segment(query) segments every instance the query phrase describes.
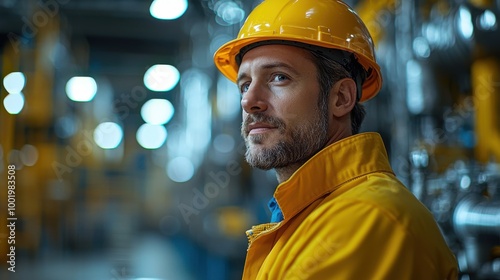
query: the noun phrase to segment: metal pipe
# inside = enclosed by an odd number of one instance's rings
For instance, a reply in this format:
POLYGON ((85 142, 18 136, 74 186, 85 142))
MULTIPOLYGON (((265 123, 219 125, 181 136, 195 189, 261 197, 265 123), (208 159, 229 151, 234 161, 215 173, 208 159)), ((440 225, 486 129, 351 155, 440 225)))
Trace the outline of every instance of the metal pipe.
POLYGON ((500 201, 491 201, 478 194, 474 193, 466 196, 458 203, 453 216, 453 225, 456 233, 462 240, 464 248, 464 263, 461 269, 470 272, 478 271, 481 267, 481 265, 487 262, 489 258, 489 251, 495 244, 500 236, 500 201))
POLYGON ((458 203, 453 216, 453 224, 456 232, 460 237, 464 238, 476 236, 483 234, 492 234, 500 237, 500 201, 491 201, 484 197, 477 194, 470 194, 465 197, 458 203))

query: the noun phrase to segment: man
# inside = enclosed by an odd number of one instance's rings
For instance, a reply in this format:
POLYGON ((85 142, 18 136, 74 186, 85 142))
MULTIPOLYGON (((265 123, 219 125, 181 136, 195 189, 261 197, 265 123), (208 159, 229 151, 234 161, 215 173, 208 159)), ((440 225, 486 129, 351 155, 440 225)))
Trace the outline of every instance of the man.
POLYGON ((379 92, 382 82, 380 69, 375 60, 372 40, 365 26, 353 10, 340 1, 326 0, 266 0, 251 12, 240 31, 238 38, 222 46, 215 54, 215 64, 224 75, 237 84, 241 92, 243 113, 242 133, 247 147, 246 159, 252 166, 266 170, 275 168, 279 184, 270 203, 272 214, 271 223, 255 226, 247 232, 249 243, 243 279, 456 279, 458 274, 456 260, 446 244, 431 214, 396 178, 389 164, 385 148, 379 135, 375 133, 357 133, 365 113, 360 102, 370 99, 379 92))

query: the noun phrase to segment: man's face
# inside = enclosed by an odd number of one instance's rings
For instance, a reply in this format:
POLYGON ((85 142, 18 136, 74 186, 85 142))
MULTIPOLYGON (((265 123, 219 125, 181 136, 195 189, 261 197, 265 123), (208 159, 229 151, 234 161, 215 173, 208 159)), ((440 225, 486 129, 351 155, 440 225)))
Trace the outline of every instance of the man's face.
POLYGON ((317 70, 311 54, 307 51, 297 47, 281 45, 268 45, 255 48, 247 52, 244 56, 239 70, 237 83, 242 95, 243 120, 241 132, 247 146, 246 159, 250 165, 263 169, 281 168, 293 165, 302 164, 325 146, 328 141, 328 109, 325 101, 318 102, 320 97, 320 90, 317 75, 317 70), (324 104, 319 107, 317 103, 324 104))

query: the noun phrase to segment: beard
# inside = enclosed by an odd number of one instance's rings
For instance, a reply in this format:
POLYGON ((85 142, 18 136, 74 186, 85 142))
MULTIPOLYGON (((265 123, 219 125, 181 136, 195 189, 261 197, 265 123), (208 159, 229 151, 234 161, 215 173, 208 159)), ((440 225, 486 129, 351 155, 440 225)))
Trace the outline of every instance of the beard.
POLYGON ((315 110, 313 118, 298 125, 293 127, 288 127, 284 121, 278 118, 259 113, 248 115, 242 124, 241 133, 244 139, 247 150, 245 156, 247 162, 253 167, 265 170, 278 168, 282 168, 296 164, 302 165, 304 163, 325 146, 328 141, 328 111, 326 106, 318 106, 318 110, 315 110), (266 138, 266 134, 248 135, 247 130, 248 125, 253 122, 261 122, 269 124, 276 127, 282 139, 277 142, 274 146, 267 148, 255 146, 263 143, 266 138))

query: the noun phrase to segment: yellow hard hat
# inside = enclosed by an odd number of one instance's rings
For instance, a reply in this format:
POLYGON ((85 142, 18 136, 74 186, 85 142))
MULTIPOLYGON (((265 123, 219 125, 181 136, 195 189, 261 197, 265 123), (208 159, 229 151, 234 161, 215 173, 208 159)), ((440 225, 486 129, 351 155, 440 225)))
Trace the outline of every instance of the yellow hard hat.
POLYGON ((346 4, 341 1, 331 0, 265 0, 251 12, 240 30, 237 38, 221 46, 214 54, 215 65, 229 80, 236 82, 239 65, 236 58, 242 48, 255 43, 275 40, 299 42, 314 46, 347 51, 354 54, 368 74, 362 86, 362 93, 360 101, 365 101, 375 96, 382 87, 382 78, 379 66, 376 62, 373 41, 365 25, 356 13, 346 4))

